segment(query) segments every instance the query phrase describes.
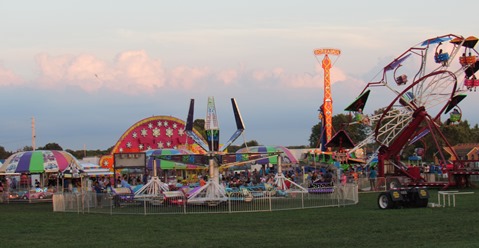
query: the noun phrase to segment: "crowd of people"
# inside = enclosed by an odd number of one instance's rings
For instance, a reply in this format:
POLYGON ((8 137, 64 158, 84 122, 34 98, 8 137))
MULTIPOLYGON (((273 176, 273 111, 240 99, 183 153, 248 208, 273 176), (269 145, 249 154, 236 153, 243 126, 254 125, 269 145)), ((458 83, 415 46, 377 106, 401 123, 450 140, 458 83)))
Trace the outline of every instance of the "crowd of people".
MULTIPOLYGON (((358 183, 358 179, 364 175, 360 170, 351 169, 344 172, 333 167, 328 167, 308 168, 308 170, 303 170, 303 168, 297 167, 283 171, 284 177, 288 179, 286 184, 288 186, 293 182, 306 188, 313 187, 317 184, 325 183, 332 186, 338 183, 343 185, 347 183, 358 183)), ((256 186, 265 184, 275 185, 275 179, 276 173, 273 169, 263 170, 252 169, 254 170, 228 171, 224 171, 219 174, 219 182, 226 188, 238 188, 242 186, 256 186)), ((140 174, 140 175, 131 174, 131 175, 126 174, 119 176, 115 179, 111 177, 99 177, 90 179, 92 187, 90 190, 99 193, 107 192, 108 187, 112 186, 117 187, 129 188, 134 192, 138 191, 141 187, 149 181, 151 177, 140 174)), ((163 172, 160 179, 169 185, 172 190, 187 186, 193 187, 202 186, 207 183, 209 176, 205 170, 196 174, 192 174, 188 178, 178 177, 172 177, 175 179, 171 180, 172 176, 167 172, 163 172)))
MULTIPOLYGON (((378 175, 376 169, 365 166, 358 165, 352 166, 345 170, 333 166, 323 167, 289 167, 283 171, 285 177, 291 181, 306 188, 314 187, 317 184, 325 183, 330 185, 352 183, 358 184, 361 178, 369 182, 371 190, 377 190, 377 181, 378 175)), ((93 191, 99 193, 106 193, 110 187, 129 187, 133 192, 137 191, 150 180, 151 176, 144 174, 124 174, 126 175, 108 176, 104 176, 92 177, 87 180, 87 185, 82 185, 81 179, 71 179, 59 181, 64 191, 69 192, 79 191, 81 187, 89 191, 93 191)), ((223 171, 219 174, 220 182, 227 188, 232 188, 244 186, 254 186, 264 184, 275 185, 276 170, 267 167, 263 169, 244 170, 238 171, 223 171)), ((164 182, 169 184, 171 189, 180 188, 187 185, 192 187, 197 186, 202 186, 206 184, 209 176, 207 171, 197 171, 197 174, 192 173, 186 178, 179 176, 175 170, 170 171, 162 171, 160 178, 164 182)), ((430 179, 430 176, 441 177, 444 173, 445 166, 424 163, 418 166, 422 177, 430 179)), ((14 177, 2 177, 0 180, 0 192, 5 191, 7 189, 14 190, 21 184, 20 181, 27 181, 26 177, 19 180, 14 177)), ((58 181, 53 177, 49 177, 44 183, 51 187, 55 187, 58 181)), ((30 187, 34 187, 39 188, 47 185, 40 185, 40 180, 35 180, 30 187)), ((291 183, 287 182, 288 187, 291 183)))

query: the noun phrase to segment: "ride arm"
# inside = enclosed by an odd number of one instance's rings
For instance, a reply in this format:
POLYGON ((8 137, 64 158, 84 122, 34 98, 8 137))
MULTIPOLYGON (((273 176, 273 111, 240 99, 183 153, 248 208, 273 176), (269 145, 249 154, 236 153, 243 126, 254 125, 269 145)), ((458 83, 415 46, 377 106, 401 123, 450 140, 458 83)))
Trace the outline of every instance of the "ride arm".
POLYGON ((227 142, 223 145, 219 151, 222 152, 229 146, 241 135, 245 128, 242 117, 240 113, 239 109, 237 106, 236 100, 233 98, 231 98, 231 101, 235 118, 237 129, 236 131, 227 142))
POLYGON ((209 151, 209 147, 208 146, 193 130, 193 126, 194 106, 194 99, 191 99, 190 104, 185 130, 186 134, 190 137, 205 151, 209 151))

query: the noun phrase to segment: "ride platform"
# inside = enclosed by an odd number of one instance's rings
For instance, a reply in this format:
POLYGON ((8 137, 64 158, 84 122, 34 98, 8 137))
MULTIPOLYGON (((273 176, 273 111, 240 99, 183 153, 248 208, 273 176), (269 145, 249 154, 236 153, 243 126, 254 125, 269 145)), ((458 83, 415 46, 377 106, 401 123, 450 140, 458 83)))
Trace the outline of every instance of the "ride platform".
POLYGON ((443 188, 449 184, 449 182, 445 181, 443 182, 412 182, 407 184, 408 187, 420 187, 437 188, 443 188))

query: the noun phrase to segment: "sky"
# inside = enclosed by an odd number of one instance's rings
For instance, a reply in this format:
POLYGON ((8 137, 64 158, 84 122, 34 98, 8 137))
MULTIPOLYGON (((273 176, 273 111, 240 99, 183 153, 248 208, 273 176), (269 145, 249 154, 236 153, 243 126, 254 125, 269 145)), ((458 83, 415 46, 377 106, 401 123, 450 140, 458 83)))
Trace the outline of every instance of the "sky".
MULTIPOLYGON (((236 131, 230 98, 236 99, 245 123, 244 137, 237 140, 234 144, 255 140, 264 145, 308 145, 312 127, 318 123, 318 109, 323 101, 323 71, 319 62, 323 57, 313 55, 313 50, 319 48, 336 48, 341 50, 341 56, 331 56, 333 63, 331 75, 334 114, 347 113, 343 111, 383 67, 412 46, 432 37, 450 34, 479 36, 474 16, 466 13, 479 8, 478 1, 465 1, 460 5, 451 5, 450 1, 437 0, 433 1, 308 1, 263 0, 259 1, 180 1, 72 0, 16 1, 0 0, 0 145, 8 151, 15 151, 32 145, 32 117, 35 121, 36 146, 43 146, 48 143, 57 143, 65 149, 80 150, 103 150, 113 146, 129 127, 142 119, 156 115, 172 116, 186 120, 190 99, 196 99, 195 118, 205 118, 207 97, 214 96, 222 135, 219 140, 224 143, 236 131)), ((479 95, 472 93, 464 100, 463 117, 473 124, 479 123, 479 118, 472 106, 479 104, 479 95)), ((387 97, 379 95, 371 97, 372 107, 364 110, 371 112, 389 102, 387 97)))

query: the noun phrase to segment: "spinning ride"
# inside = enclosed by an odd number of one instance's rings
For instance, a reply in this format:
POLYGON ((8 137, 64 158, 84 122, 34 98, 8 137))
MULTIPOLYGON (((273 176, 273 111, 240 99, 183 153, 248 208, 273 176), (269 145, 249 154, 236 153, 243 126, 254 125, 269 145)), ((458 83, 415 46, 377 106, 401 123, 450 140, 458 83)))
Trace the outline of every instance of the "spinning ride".
POLYGON ((237 130, 225 144, 220 149, 219 144, 219 133, 220 133, 214 100, 213 96, 208 98, 207 115, 205 122, 206 142, 194 131, 193 127, 194 105, 194 99, 191 99, 189 111, 186 124, 185 133, 200 146, 204 154, 174 155, 155 155, 157 159, 169 160, 179 162, 209 167, 208 168, 209 174, 208 180, 205 185, 193 191, 188 197, 188 204, 206 204, 212 206, 216 205, 227 200, 225 187, 219 181, 219 167, 237 165, 254 161, 264 157, 260 154, 249 154, 237 156, 236 154, 228 154, 224 151, 241 135, 244 130, 244 126, 242 118, 234 98, 231 99, 232 104, 237 127, 237 130))
MULTIPOLYGON (((219 182, 219 168, 225 169, 234 166, 243 165, 270 158, 277 157, 278 167, 281 168, 281 158, 279 157, 282 151, 268 152, 264 152, 226 153, 226 149, 241 135, 245 128, 242 118, 234 98, 231 99, 234 114, 236 122, 237 130, 225 144, 220 147, 219 142, 219 135, 220 131, 213 97, 208 98, 207 115, 205 123, 205 132, 207 136, 206 143, 193 131, 194 99, 191 99, 185 132, 191 138, 204 150, 205 154, 167 155, 155 155, 157 159, 169 160, 184 163, 208 167, 209 175, 208 180, 205 185, 191 192, 188 196, 187 202, 190 204, 206 204, 210 206, 215 206, 228 200, 225 187, 219 182)), ((281 186, 284 184, 284 180, 282 180, 281 186)))
POLYGON ((409 49, 383 68, 381 77, 379 81, 369 83, 354 102, 345 109, 362 114, 371 89, 380 86, 382 98, 388 92, 392 101, 383 108, 382 113, 368 117, 372 127, 371 135, 364 141, 358 144, 351 152, 373 140, 380 146, 377 152, 378 162, 378 176, 383 177, 387 174, 407 176, 409 185, 432 185, 422 178, 417 167, 413 168, 408 167, 400 161, 400 156, 403 149, 426 135, 432 135, 441 165, 447 164, 442 147, 451 147, 439 129, 441 124, 440 117, 455 107, 464 97, 463 92, 472 89, 466 84, 460 84, 457 80, 475 80, 475 74, 479 68, 477 57, 478 52, 473 48, 478 39, 474 37, 465 38, 451 34, 428 39, 409 49), (464 49, 461 57, 457 55, 464 49))
POLYGON ((277 172, 274 178, 275 180, 273 184, 277 186, 276 188, 280 190, 292 192, 292 191, 303 192, 307 192, 307 189, 296 183, 288 178, 285 177, 283 171, 283 166, 290 166, 293 164, 298 164, 299 162, 291 152, 289 149, 283 146, 255 146, 251 147, 247 147, 239 149, 235 154, 244 155, 253 154, 257 153, 267 155, 270 157, 259 159, 254 162, 257 164, 266 165, 268 164, 277 165, 277 172))

